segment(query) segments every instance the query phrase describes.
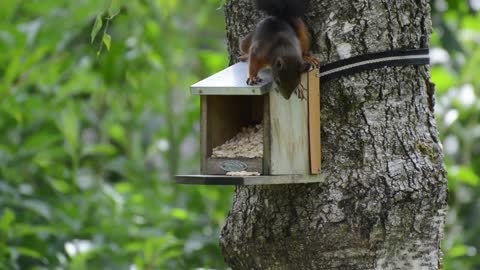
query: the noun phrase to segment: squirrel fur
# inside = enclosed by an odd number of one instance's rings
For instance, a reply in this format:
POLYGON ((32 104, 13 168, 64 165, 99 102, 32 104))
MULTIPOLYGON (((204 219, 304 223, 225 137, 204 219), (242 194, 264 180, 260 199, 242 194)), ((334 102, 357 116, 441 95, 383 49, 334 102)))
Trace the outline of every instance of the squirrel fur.
MULTIPOLYGON (((258 72, 265 67, 270 67, 272 71, 272 77, 280 92, 284 98, 289 99, 293 91, 297 89, 300 83, 302 73, 307 72, 312 66, 316 67, 320 66, 318 60, 309 55, 311 37, 302 18, 306 10, 306 0, 254 0, 257 9, 267 14, 267 16, 257 24, 254 30, 240 41, 240 50, 242 54, 239 59, 243 61, 248 61, 249 65, 247 84, 253 85, 262 81, 258 76, 258 72)), ((303 97, 303 93, 296 92, 301 97, 303 97)))

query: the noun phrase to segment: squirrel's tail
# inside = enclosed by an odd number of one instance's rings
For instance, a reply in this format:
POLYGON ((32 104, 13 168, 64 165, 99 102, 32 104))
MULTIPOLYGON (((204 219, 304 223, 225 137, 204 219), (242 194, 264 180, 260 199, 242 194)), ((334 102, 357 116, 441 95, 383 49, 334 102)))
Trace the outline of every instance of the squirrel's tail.
POLYGON ((299 17, 303 16, 305 14, 307 5, 306 2, 308 0, 254 0, 255 6, 258 10, 265 12, 267 15, 286 18, 299 17))

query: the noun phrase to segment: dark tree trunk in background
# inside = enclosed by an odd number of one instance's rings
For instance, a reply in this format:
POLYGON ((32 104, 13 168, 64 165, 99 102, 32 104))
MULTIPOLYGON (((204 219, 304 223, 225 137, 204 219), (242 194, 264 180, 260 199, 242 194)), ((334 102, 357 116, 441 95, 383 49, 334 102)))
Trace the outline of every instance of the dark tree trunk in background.
MULTIPOLYGON (((440 145, 432 111, 429 107, 433 101, 429 86, 429 72, 427 67, 404 66, 379 69, 342 78, 321 84, 322 146, 322 183, 273 186, 237 187, 233 205, 222 231, 220 242, 226 262, 235 269, 438 269, 441 259, 440 245, 446 209, 447 186, 440 145)), ((306 20, 313 34, 313 49, 323 63, 370 52, 384 51, 396 48, 414 48, 427 47, 431 28, 429 1, 425 0, 311 0, 311 7, 306 20)), ((261 16, 253 10, 250 0, 229 0, 225 7, 228 41, 231 63, 235 62, 238 55, 238 40, 252 29, 261 16)))

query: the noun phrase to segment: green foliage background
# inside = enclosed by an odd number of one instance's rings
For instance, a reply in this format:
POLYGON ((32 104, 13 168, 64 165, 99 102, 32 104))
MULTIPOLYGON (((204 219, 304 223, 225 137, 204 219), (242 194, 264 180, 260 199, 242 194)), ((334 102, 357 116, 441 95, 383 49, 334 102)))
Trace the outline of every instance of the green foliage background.
POLYGON ((434 33, 432 37, 432 46, 437 48, 435 54, 436 64, 432 66, 432 78, 436 85, 436 93, 437 103, 436 110, 437 124, 440 133, 445 155, 445 161, 448 172, 449 194, 449 210, 447 216, 446 232, 443 243, 444 259, 444 269, 448 270, 467 269, 480 269, 480 177, 480 101, 478 97, 480 93, 480 1, 476 0, 463 1, 451 0, 446 1, 438 0, 432 2, 433 11, 434 33))
MULTIPOLYGON (((0 269, 226 269, 218 245, 219 229, 231 204, 232 188, 206 187, 184 187, 173 184, 171 176, 178 172, 197 173, 199 164, 199 99, 188 95, 188 85, 227 66, 223 13, 220 0, 143 0, 135 1, 1 0, 0 5, 0 269)), ((480 101, 476 98, 480 93, 480 16, 470 9, 467 1, 435 1, 433 7, 435 32, 432 38, 432 46, 447 50, 437 50, 440 56, 448 52, 449 58, 433 66, 432 74, 437 86, 437 119, 446 155, 450 189, 450 208, 444 246, 444 269, 480 269, 480 258, 477 251, 480 246, 480 186, 480 101)))

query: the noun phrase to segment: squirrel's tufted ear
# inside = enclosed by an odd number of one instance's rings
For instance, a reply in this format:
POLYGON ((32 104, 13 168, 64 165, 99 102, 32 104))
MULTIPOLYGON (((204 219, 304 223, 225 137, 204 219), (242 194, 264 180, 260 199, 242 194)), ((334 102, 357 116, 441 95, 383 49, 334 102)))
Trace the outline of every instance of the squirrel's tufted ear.
POLYGON ((278 57, 275 61, 275 63, 274 64, 276 69, 282 69, 284 66, 284 60, 280 57, 278 57))

